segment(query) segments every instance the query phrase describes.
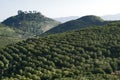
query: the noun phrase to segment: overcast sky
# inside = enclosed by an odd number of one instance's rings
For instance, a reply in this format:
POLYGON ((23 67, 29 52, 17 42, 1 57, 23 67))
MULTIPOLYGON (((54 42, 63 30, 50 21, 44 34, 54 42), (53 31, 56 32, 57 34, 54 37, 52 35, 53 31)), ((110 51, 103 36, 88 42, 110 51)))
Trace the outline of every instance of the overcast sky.
POLYGON ((115 14, 120 13, 120 0, 0 0, 0 21, 1 21, 7 18, 8 17, 15 15, 16 15, 18 10, 28 11, 31 10, 31 11, 34 10, 41 12, 43 14, 48 17, 54 18, 58 17, 73 16, 77 16, 92 15, 103 16, 101 15, 115 14))

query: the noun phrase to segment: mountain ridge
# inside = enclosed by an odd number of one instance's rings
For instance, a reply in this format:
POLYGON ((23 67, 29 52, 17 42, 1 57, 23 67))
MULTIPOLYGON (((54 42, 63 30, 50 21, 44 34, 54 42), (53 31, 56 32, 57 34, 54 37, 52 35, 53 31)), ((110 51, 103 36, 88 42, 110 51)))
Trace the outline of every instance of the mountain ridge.
POLYGON ((88 16, 84 16, 75 20, 72 20, 65 23, 59 25, 51 29, 46 32, 46 33, 50 34, 48 33, 58 33, 66 31, 78 29, 92 26, 102 26, 108 23, 109 22, 105 21, 101 18, 97 16, 91 15, 86 15, 88 16))

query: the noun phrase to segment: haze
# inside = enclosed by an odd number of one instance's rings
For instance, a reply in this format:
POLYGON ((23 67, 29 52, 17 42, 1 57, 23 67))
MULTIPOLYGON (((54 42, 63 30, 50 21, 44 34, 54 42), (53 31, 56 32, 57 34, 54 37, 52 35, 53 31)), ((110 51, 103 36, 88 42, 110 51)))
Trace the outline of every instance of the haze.
POLYGON ((71 16, 77 16, 92 15, 103 16, 101 15, 115 14, 120 13, 120 4, 119 6, 120 0, 0 0, 0 11, 1 9, 0 21, 1 21, 7 18, 16 14, 17 14, 17 11, 20 10, 27 11, 32 10, 30 11, 35 10, 40 12, 46 16, 52 18, 60 17, 71 16))

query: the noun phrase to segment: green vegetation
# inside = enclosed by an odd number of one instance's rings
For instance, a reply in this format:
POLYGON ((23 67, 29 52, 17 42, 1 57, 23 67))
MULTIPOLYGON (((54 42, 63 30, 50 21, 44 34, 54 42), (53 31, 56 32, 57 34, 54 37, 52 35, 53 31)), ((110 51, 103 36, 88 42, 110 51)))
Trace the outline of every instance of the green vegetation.
POLYGON ((58 22, 49 18, 48 18, 44 16, 40 13, 35 11, 31 12, 33 11, 25 12, 27 11, 24 12, 20 10, 18 11, 18 15, 14 16, 11 17, 2 22, 4 24, 8 26, 12 26, 11 27, 19 29, 25 32, 27 32, 35 35, 39 35, 44 32, 58 25, 59 24, 61 23, 59 22, 58 22))
POLYGON ((27 36, 31 37, 29 36, 33 36, 29 34, 17 29, 13 29, 9 27, 2 24, 0 24, 0 48, 1 48, 9 44, 17 42, 25 39, 28 38, 27 36))
POLYGON ((42 36, 38 38, 34 38, 28 39, 25 41, 14 44, 12 44, 0 50, 0 76, 1 80, 119 80, 120 78, 119 74, 120 70, 120 25, 118 24, 113 24, 108 26, 100 27, 92 27, 90 28, 82 29, 75 31, 66 32, 64 33, 45 36, 42 36))
POLYGON ((109 21, 105 21, 99 17, 98 16, 90 15, 89 16, 85 16, 78 19, 69 21, 65 23, 59 25, 51 29, 46 32, 47 34, 52 33, 59 33, 72 30, 78 30, 78 29, 92 26, 101 26, 105 25, 109 23, 109 21))
POLYGON ((14 16, 11 17, 2 22, 2 24, 0 24, 0 48, 12 43, 14 43, 25 39, 39 35, 44 32, 59 24, 60 24, 60 23, 44 16, 40 13, 35 11, 31 12, 31 11, 28 12, 18 11, 18 15, 14 16), (8 26, 5 26, 6 25, 8 26))

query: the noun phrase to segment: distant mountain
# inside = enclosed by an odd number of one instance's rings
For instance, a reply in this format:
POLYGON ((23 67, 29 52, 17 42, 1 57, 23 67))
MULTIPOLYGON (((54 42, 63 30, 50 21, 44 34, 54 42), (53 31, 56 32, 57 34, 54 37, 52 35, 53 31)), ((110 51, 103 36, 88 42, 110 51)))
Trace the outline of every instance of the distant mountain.
POLYGON ((46 32, 46 33, 50 34, 48 33, 58 33, 67 31, 72 30, 83 28, 93 26, 101 26, 106 24, 108 23, 101 18, 97 16, 91 15, 87 15, 89 16, 85 16, 78 19, 69 21, 65 23, 59 25, 51 29, 46 32))
POLYGON ((10 26, 14 28, 16 28, 24 31, 25 32, 31 33, 35 35, 39 35, 44 32, 58 25, 59 24, 61 23, 59 22, 54 20, 46 17, 44 16, 39 12, 33 11, 34 12, 30 11, 28 12, 24 12, 20 10, 18 11, 18 15, 10 17, 2 22, 4 24, 8 26, 10 26))
POLYGON ((74 20, 80 17, 76 16, 68 16, 70 17, 66 17, 54 18, 54 20, 64 23, 71 20, 74 20))
POLYGON ((120 20, 120 14, 117 14, 113 15, 109 15, 101 16, 101 18, 103 18, 105 20, 120 20))
MULTIPOLYGON (((66 17, 54 18, 54 20, 64 23, 68 21, 78 19, 80 17, 78 16, 68 16, 70 17, 66 17)), ((120 12, 119 14, 111 15, 107 15, 101 16, 102 19, 107 20, 120 20, 120 12)))

